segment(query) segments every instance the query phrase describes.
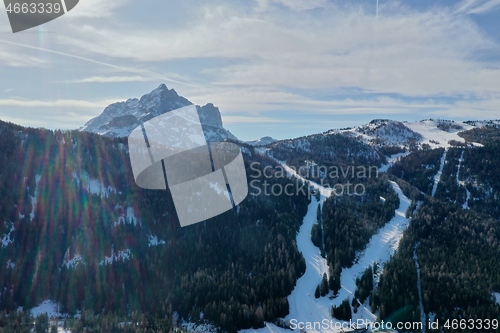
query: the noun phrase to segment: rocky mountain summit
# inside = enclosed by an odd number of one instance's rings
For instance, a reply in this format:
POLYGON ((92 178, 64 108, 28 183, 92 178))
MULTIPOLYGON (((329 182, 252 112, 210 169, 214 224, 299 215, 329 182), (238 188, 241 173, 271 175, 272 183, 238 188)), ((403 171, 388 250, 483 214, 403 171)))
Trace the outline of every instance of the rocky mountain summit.
MULTIPOLYGON (((114 103, 105 108, 103 112, 98 116, 88 121, 80 130, 95 133, 109 137, 126 137, 138 126, 147 121, 162 114, 185 106, 194 104, 183 97, 178 95, 174 89, 168 89, 166 85, 162 84, 149 93, 144 95, 139 99, 135 98, 131 98, 125 101, 114 103)), ((229 139, 236 140, 236 137, 223 126, 220 110, 211 103, 202 106, 196 105, 200 119, 207 141, 221 141, 225 139, 229 139)))

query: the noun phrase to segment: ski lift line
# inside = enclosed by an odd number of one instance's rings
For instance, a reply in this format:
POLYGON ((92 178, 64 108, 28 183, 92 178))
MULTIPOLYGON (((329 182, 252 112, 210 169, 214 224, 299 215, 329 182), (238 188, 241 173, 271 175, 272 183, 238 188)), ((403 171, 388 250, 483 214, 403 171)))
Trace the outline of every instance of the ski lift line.
POLYGON ((66 5, 65 0, 61 0, 61 2, 64 14, 68 13, 67 12, 67 8, 66 5))

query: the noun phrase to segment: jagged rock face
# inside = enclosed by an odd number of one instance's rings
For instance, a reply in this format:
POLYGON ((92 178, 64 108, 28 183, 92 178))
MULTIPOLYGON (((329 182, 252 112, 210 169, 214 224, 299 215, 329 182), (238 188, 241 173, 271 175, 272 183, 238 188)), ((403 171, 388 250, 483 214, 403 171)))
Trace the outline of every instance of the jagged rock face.
MULTIPOLYGON (((90 120, 84 126, 79 129, 82 131, 91 132, 110 137, 125 137, 129 135, 134 128, 151 119, 162 114, 185 106, 192 105, 190 101, 183 97, 178 95, 174 89, 169 89, 163 84, 150 93, 143 96, 139 99, 135 98, 131 98, 126 101, 114 103, 105 108, 101 115, 90 120)), ((210 102, 204 106, 196 106, 205 135, 208 141, 221 141, 227 138, 237 140, 235 136, 223 127, 222 121, 219 109, 210 102)))

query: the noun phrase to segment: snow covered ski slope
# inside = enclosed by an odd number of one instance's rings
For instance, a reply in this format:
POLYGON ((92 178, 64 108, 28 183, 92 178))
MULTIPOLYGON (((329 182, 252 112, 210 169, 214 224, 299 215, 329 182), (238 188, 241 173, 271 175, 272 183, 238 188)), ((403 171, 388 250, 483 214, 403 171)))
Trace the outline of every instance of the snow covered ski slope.
MULTIPOLYGON (((325 259, 321 257, 320 250, 311 242, 311 230, 316 221, 316 211, 318 204, 317 198, 312 198, 302 225, 297 236, 297 243, 299 251, 303 254, 306 262, 306 270, 304 275, 298 279, 296 286, 288 298, 290 312, 284 321, 293 328, 293 332, 300 332, 298 325, 302 324, 316 326, 312 329, 307 329, 307 333, 336 333, 341 331, 335 323, 340 322, 332 318, 330 313, 332 305, 339 305, 346 297, 352 299, 356 287, 355 280, 362 275, 366 268, 376 262, 380 264, 386 263, 397 248, 404 231, 408 225, 409 221, 405 216, 411 201, 402 192, 400 188, 395 182, 390 182, 399 197, 400 201, 399 207, 395 212, 395 217, 383 227, 371 239, 365 250, 360 256, 357 264, 348 269, 342 270, 341 281, 342 287, 337 298, 330 298, 331 294, 327 296, 316 299, 314 294, 316 286, 320 283, 324 273, 328 273, 328 267, 325 259)), ((271 323, 267 323, 264 328, 243 330, 239 333, 290 333, 290 330, 279 327, 271 323)), ((366 306, 361 306, 356 314, 353 314, 353 320, 362 319, 374 322, 376 317, 366 306)), ((320 205, 330 194, 327 190, 315 183, 310 184, 321 191, 320 205)), ((290 170, 290 174, 300 178, 290 170)))

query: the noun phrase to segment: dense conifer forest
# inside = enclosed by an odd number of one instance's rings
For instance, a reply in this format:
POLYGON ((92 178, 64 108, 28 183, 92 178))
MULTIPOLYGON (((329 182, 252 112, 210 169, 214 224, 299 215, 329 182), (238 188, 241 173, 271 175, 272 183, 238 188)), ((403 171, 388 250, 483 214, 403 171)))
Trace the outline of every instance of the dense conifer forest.
MULTIPOLYGON (((296 246, 295 235, 307 209, 308 197, 299 193, 294 196, 250 196, 238 208, 207 221, 185 228, 180 228, 169 192, 139 189, 134 183, 124 140, 108 139, 98 135, 73 131, 53 131, 25 128, 0 122, 0 214, 5 222, 2 227, 5 236, 0 253, 1 272, 0 281, 2 288, 0 307, 6 311, 15 311, 18 307, 31 308, 48 299, 59 303, 61 312, 71 314, 85 310, 91 313, 127 318, 136 313, 165 319, 162 330, 167 330, 174 312, 187 321, 209 320, 229 332, 239 328, 260 327, 267 321, 288 314, 287 296, 305 269, 305 263, 296 246)), ((261 168, 276 162, 249 152, 245 157, 246 168, 253 161, 261 168)), ((285 184, 292 180, 271 178, 267 182, 285 184)))
MULTIPOLYGON (((497 262, 500 257, 500 227, 498 201, 500 186, 498 172, 500 165, 500 145, 496 139, 500 130, 489 127, 463 132, 463 137, 485 143, 484 147, 450 148, 447 153, 440 182, 437 187, 435 198, 418 196, 413 192, 412 199, 421 201, 401 242, 399 249, 384 269, 371 300, 372 308, 378 310, 380 319, 405 322, 407 321, 420 321, 417 285, 417 269, 415 263, 415 254, 417 254, 420 269, 423 307, 426 313, 433 313, 442 325, 449 319, 489 319, 500 318, 500 307, 493 298, 493 292, 500 292, 500 267, 497 262)), ((419 159, 412 157, 403 159, 390 170, 397 176, 404 174, 409 182, 428 194, 429 185, 413 171, 419 169, 427 157, 433 156, 434 166, 442 151, 422 151, 423 156, 419 159)), ((462 332, 486 332, 499 331, 475 328, 460 330, 462 332)), ((439 327, 446 332, 454 330, 444 327, 439 327)))

